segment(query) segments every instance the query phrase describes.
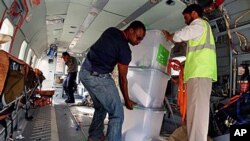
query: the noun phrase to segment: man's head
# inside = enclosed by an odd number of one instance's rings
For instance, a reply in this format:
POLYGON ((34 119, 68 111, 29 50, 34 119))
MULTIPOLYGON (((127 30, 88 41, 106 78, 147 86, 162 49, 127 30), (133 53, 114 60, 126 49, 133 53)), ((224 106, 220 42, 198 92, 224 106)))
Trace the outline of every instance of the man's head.
POLYGON ((139 44, 144 37, 146 33, 146 29, 143 23, 139 21, 134 21, 124 30, 125 34, 125 35, 127 39, 131 45, 135 45, 139 44))
POLYGON ((203 16, 203 9, 197 4, 192 4, 188 6, 183 10, 183 11, 182 13, 184 17, 185 21, 186 24, 188 25, 194 20, 198 18, 202 18, 203 16))
POLYGON ((67 62, 67 61, 70 56, 68 52, 63 52, 62 55, 63 60, 66 62, 67 62))

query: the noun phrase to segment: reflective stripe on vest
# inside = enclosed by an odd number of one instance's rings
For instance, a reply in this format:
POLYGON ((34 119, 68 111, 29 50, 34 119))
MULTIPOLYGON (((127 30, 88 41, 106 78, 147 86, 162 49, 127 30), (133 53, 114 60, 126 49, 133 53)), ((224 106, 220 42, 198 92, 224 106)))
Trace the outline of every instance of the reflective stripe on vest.
MULTIPOLYGON (((207 36, 206 34, 207 39, 205 40, 205 44, 194 46, 191 45, 191 47, 189 44, 188 51, 189 52, 200 50, 205 48, 214 49, 215 49, 215 45, 213 43, 211 46, 210 40, 211 42, 210 35, 210 31, 211 33, 209 26, 207 22, 203 21, 203 24, 204 22, 207 30, 206 29, 207 33, 207 36)), ((191 40, 190 42, 191 42, 192 45, 192 42, 196 42, 191 40)))
POLYGON ((188 79, 193 78, 203 77, 206 78, 210 78, 214 81, 217 81, 217 72, 216 55, 214 38, 209 25, 206 21, 202 20, 202 22, 204 29, 202 34, 199 39, 191 40, 188 41, 187 53, 186 58, 184 73, 184 82, 188 81, 188 79))

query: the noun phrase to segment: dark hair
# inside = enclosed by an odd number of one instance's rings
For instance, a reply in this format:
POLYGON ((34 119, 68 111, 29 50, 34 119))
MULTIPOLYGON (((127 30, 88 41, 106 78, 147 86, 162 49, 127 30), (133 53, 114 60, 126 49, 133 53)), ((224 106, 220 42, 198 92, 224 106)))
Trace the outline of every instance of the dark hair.
POLYGON ((197 4, 192 4, 188 6, 183 10, 182 14, 189 14, 193 12, 191 11, 193 11, 197 12, 198 16, 202 18, 203 16, 203 10, 201 6, 197 4))
POLYGON ((68 52, 64 52, 63 51, 62 56, 70 56, 68 52))
POLYGON ((140 21, 134 21, 124 30, 127 30, 131 28, 134 29, 142 28, 145 32, 146 30, 145 25, 140 21))

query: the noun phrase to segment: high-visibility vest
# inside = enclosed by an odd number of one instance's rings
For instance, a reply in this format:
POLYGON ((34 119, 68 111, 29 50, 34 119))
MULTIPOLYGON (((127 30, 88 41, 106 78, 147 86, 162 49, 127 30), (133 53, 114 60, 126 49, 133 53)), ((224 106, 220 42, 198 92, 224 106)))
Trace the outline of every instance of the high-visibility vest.
POLYGON ((193 39, 188 41, 187 52, 185 65, 184 74, 184 81, 186 82, 188 79, 193 78, 201 77, 206 78, 211 78, 213 82, 214 81, 217 81, 217 70, 216 55, 215 44, 213 36, 210 25, 204 20, 202 20, 203 25, 204 27, 204 31, 199 39, 193 40, 193 39))

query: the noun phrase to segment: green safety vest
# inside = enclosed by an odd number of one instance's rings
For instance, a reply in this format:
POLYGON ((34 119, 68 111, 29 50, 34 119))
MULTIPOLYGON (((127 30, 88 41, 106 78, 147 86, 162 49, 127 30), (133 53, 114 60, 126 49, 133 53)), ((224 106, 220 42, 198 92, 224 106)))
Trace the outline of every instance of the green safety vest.
POLYGON ((186 82, 188 79, 193 78, 201 77, 206 78, 210 78, 214 81, 217 81, 217 69, 216 56, 215 43, 211 29, 208 23, 204 20, 202 20, 203 25, 204 27, 204 31, 199 39, 193 40, 189 40, 188 42, 186 59, 184 73, 184 81, 186 82))

